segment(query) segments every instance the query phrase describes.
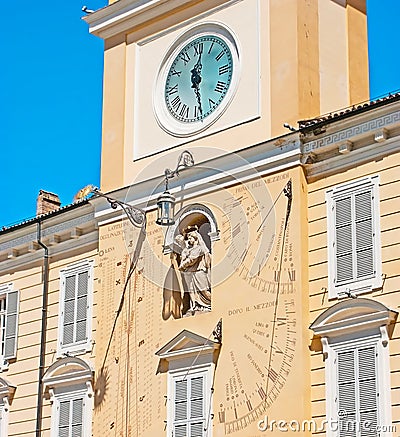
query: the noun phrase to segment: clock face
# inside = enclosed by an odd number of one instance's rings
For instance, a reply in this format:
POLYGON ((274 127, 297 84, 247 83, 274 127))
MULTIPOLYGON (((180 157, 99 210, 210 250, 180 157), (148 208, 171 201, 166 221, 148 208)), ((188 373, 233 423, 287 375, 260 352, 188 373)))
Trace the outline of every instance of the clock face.
POLYGON ((153 99, 156 117, 158 122, 163 129, 175 136, 189 136, 197 133, 205 129, 219 118, 227 107, 233 96, 235 91, 239 71, 238 52, 237 45, 233 36, 228 30, 219 25, 213 24, 200 26, 181 36, 168 52, 163 62, 158 76, 153 99))
POLYGON ((193 39, 181 49, 174 59, 168 72, 165 84, 165 101, 169 112, 175 119, 184 123, 191 123, 204 120, 218 108, 226 96, 232 80, 233 66, 233 58, 229 47, 223 39, 214 35, 205 35, 193 39))

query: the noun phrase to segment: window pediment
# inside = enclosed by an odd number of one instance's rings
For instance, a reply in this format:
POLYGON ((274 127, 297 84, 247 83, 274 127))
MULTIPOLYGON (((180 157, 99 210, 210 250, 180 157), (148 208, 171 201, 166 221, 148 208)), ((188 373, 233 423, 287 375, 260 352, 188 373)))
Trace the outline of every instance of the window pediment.
POLYGON ((311 346, 311 350, 317 351, 321 350, 321 341, 332 340, 339 337, 344 337, 364 333, 366 336, 368 333, 381 335, 384 341, 392 336, 395 322, 397 318, 398 312, 390 309, 383 304, 374 300, 365 298, 355 298, 342 301, 325 310, 309 327, 314 333, 311 346))
POLYGON ((155 353, 161 358, 169 360, 186 356, 201 354, 209 354, 215 352, 213 351, 220 348, 220 344, 216 342, 194 333, 187 330, 183 330, 175 337, 155 353))
POLYGON ((88 363, 81 359, 76 357, 69 357, 58 360, 49 367, 45 374, 43 379, 45 391, 46 393, 58 387, 80 384, 87 386, 87 384, 91 385, 94 371, 88 363))

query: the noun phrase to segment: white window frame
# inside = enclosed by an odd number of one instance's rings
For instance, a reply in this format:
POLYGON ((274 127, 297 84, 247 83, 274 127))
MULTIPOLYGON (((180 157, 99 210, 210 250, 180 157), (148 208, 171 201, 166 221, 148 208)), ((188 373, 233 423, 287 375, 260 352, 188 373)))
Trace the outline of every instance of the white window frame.
POLYGON ((68 355, 77 355, 92 351, 93 346, 92 337, 92 322, 93 300, 93 280, 94 260, 86 260, 71 265, 60 271, 60 292, 59 307, 58 330, 58 340, 57 357, 60 357, 68 355), (76 275, 84 272, 88 272, 87 306, 86 321, 86 340, 78 341, 63 346, 64 322, 65 283, 67 276, 76 275))
MULTIPOLYGON (((369 292, 382 287, 382 267, 381 254, 380 231, 379 198, 379 175, 363 178, 336 186, 326 192, 327 216, 328 263, 328 295, 330 299, 346 297, 350 295, 356 295, 369 292), (335 210, 336 200, 368 190, 372 191, 372 201, 371 208, 373 236, 372 235, 373 253, 374 258, 373 261, 374 273, 367 277, 359 279, 354 278, 338 283, 336 281, 336 249, 335 210)), ((355 237, 353 232, 353 241, 355 241, 355 237)), ((354 216, 351 222, 354 223, 354 216)))
MULTIPOLYGON (((387 437, 392 436, 390 368, 389 341, 391 339, 398 315, 398 312, 387 307, 383 304, 375 300, 363 298, 341 300, 321 313, 311 325, 310 328, 314 333, 310 348, 313 351, 322 352, 325 363, 326 427, 327 437, 340 437, 338 426, 339 421, 338 400, 338 367, 337 357, 339 352, 373 345, 376 349, 376 385, 379 395, 377 405, 377 425, 382 428, 379 437, 387 437)), ((359 433, 349 433, 353 437, 360 437, 359 433)))
POLYGON ((61 401, 83 398, 82 421, 82 437, 90 437, 92 434, 92 415, 94 404, 93 379, 94 372, 91 364, 79 358, 70 356, 72 357, 63 358, 56 361, 48 368, 43 378, 44 388, 44 398, 49 399, 52 405, 51 426, 50 437, 58 437, 59 417, 59 409, 61 401))
MULTIPOLYGON (((375 346, 377 355, 376 358, 376 377, 377 393, 379 393, 379 402, 377 402, 377 425, 389 430, 392 425, 390 412, 391 408, 390 391, 390 372, 388 347, 385 347, 381 337, 376 335, 368 337, 356 337, 348 341, 339 342, 334 344, 328 344, 325 350, 327 354, 326 366, 325 370, 326 378, 326 392, 327 414, 328 424, 332 422, 332 426, 328 426, 327 433, 327 437, 338 437, 342 434, 335 428, 339 426, 339 414, 343 414, 343 412, 339 413, 338 396, 338 390, 337 357, 339 352, 348 351, 370 346, 375 346)), ((377 433, 380 437, 393 435, 390 430, 377 433)), ((360 429, 355 431, 354 437, 361 437, 360 429)), ((366 426, 367 424, 359 424, 357 426, 366 426)), ((358 408, 356 413, 359 414, 358 408)))
POLYGON ((51 437, 59 437, 59 427, 60 417, 59 410, 61 402, 66 401, 71 401, 79 399, 83 399, 82 418, 82 437, 87 437, 91 436, 91 413, 92 409, 91 406, 92 402, 88 396, 88 390, 72 390, 65 393, 59 394, 55 394, 53 397, 52 413, 51 430, 51 437))
MULTIPOLYGON (((185 378, 189 380, 196 377, 204 377, 203 396, 203 418, 194 420, 194 422, 202 420, 207 430, 203 432, 203 437, 211 437, 212 433, 211 407, 212 405, 212 381, 213 369, 211 364, 199 366, 190 368, 186 368, 168 372, 168 392, 167 415, 167 436, 175 437, 174 432, 174 427, 176 423, 175 418, 175 385, 176 381, 181 380, 185 378)), ((193 421, 189 417, 186 421, 178 422, 181 423, 192 423, 193 421)))
POLYGON ((4 314, 0 314, 0 334, 1 332, 0 341, 0 372, 9 369, 9 360, 15 359, 17 354, 18 332, 19 316, 20 292, 14 289, 13 283, 0 284, 0 300, 5 300, 5 305, 4 314), (13 328, 15 332, 11 339, 14 339, 14 345, 10 354, 6 354, 6 347, 7 340, 10 336, 8 331, 11 327, 8 320, 9 316, 15 316, 15 320, 13 328), (10 300, 9 296, 12 292, 15 295, 16 299, 15 303, 16 307, 12 314, 9 314, 9 304, 10 300), (4 315, 4 326, 1 326, 1 319, 4 315), (3 329, 4 331, 4 338, 3 335, 3 329))
POLYGON ((2 402, 0 402, 0 437, 7 437, 8 435, 8 431, 9 411, 9 405, 2 402))

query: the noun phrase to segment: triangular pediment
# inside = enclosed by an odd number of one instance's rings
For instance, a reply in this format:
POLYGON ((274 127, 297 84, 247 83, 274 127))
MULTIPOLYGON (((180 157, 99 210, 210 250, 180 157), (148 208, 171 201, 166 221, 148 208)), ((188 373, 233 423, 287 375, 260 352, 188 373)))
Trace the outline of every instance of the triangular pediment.
POLYGON ((205 353, 209 353, 220 346, 219 343, 216 342, 187 330, 183 330, 155 353, 162 358, 168 359, 169 358, 191 354, 205 353))

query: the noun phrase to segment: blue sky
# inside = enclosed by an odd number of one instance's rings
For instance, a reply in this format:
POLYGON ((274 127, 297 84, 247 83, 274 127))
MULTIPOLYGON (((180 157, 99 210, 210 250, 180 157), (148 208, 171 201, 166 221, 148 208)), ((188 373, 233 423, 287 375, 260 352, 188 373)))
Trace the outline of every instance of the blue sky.
MULTIPOLYGON (((35 215, 37 194, 41 188, 59 194, 63 205, 69 204, 78 190, 89 183, 99 185, 101 130, 103 56, 103 41, 89 34, 86 23, 81 20, 81 7, 86 4, 91 10, 106 6, 107 0, 68 0, 64 2, 23 0, 16 2, 3 0, 0 7, 1 21, 0 31, 1 49, 0 88, 0 145, 2 157, 2 187, 3 197, 0 209, 0 227, 22 221, 35 215)), ((397 26, 400 21, 400 0, 367 0, 369 17, 370 71, 370 93, 372 98, 400 89, 400 61, 398 56, 399 36, 397 26)))

